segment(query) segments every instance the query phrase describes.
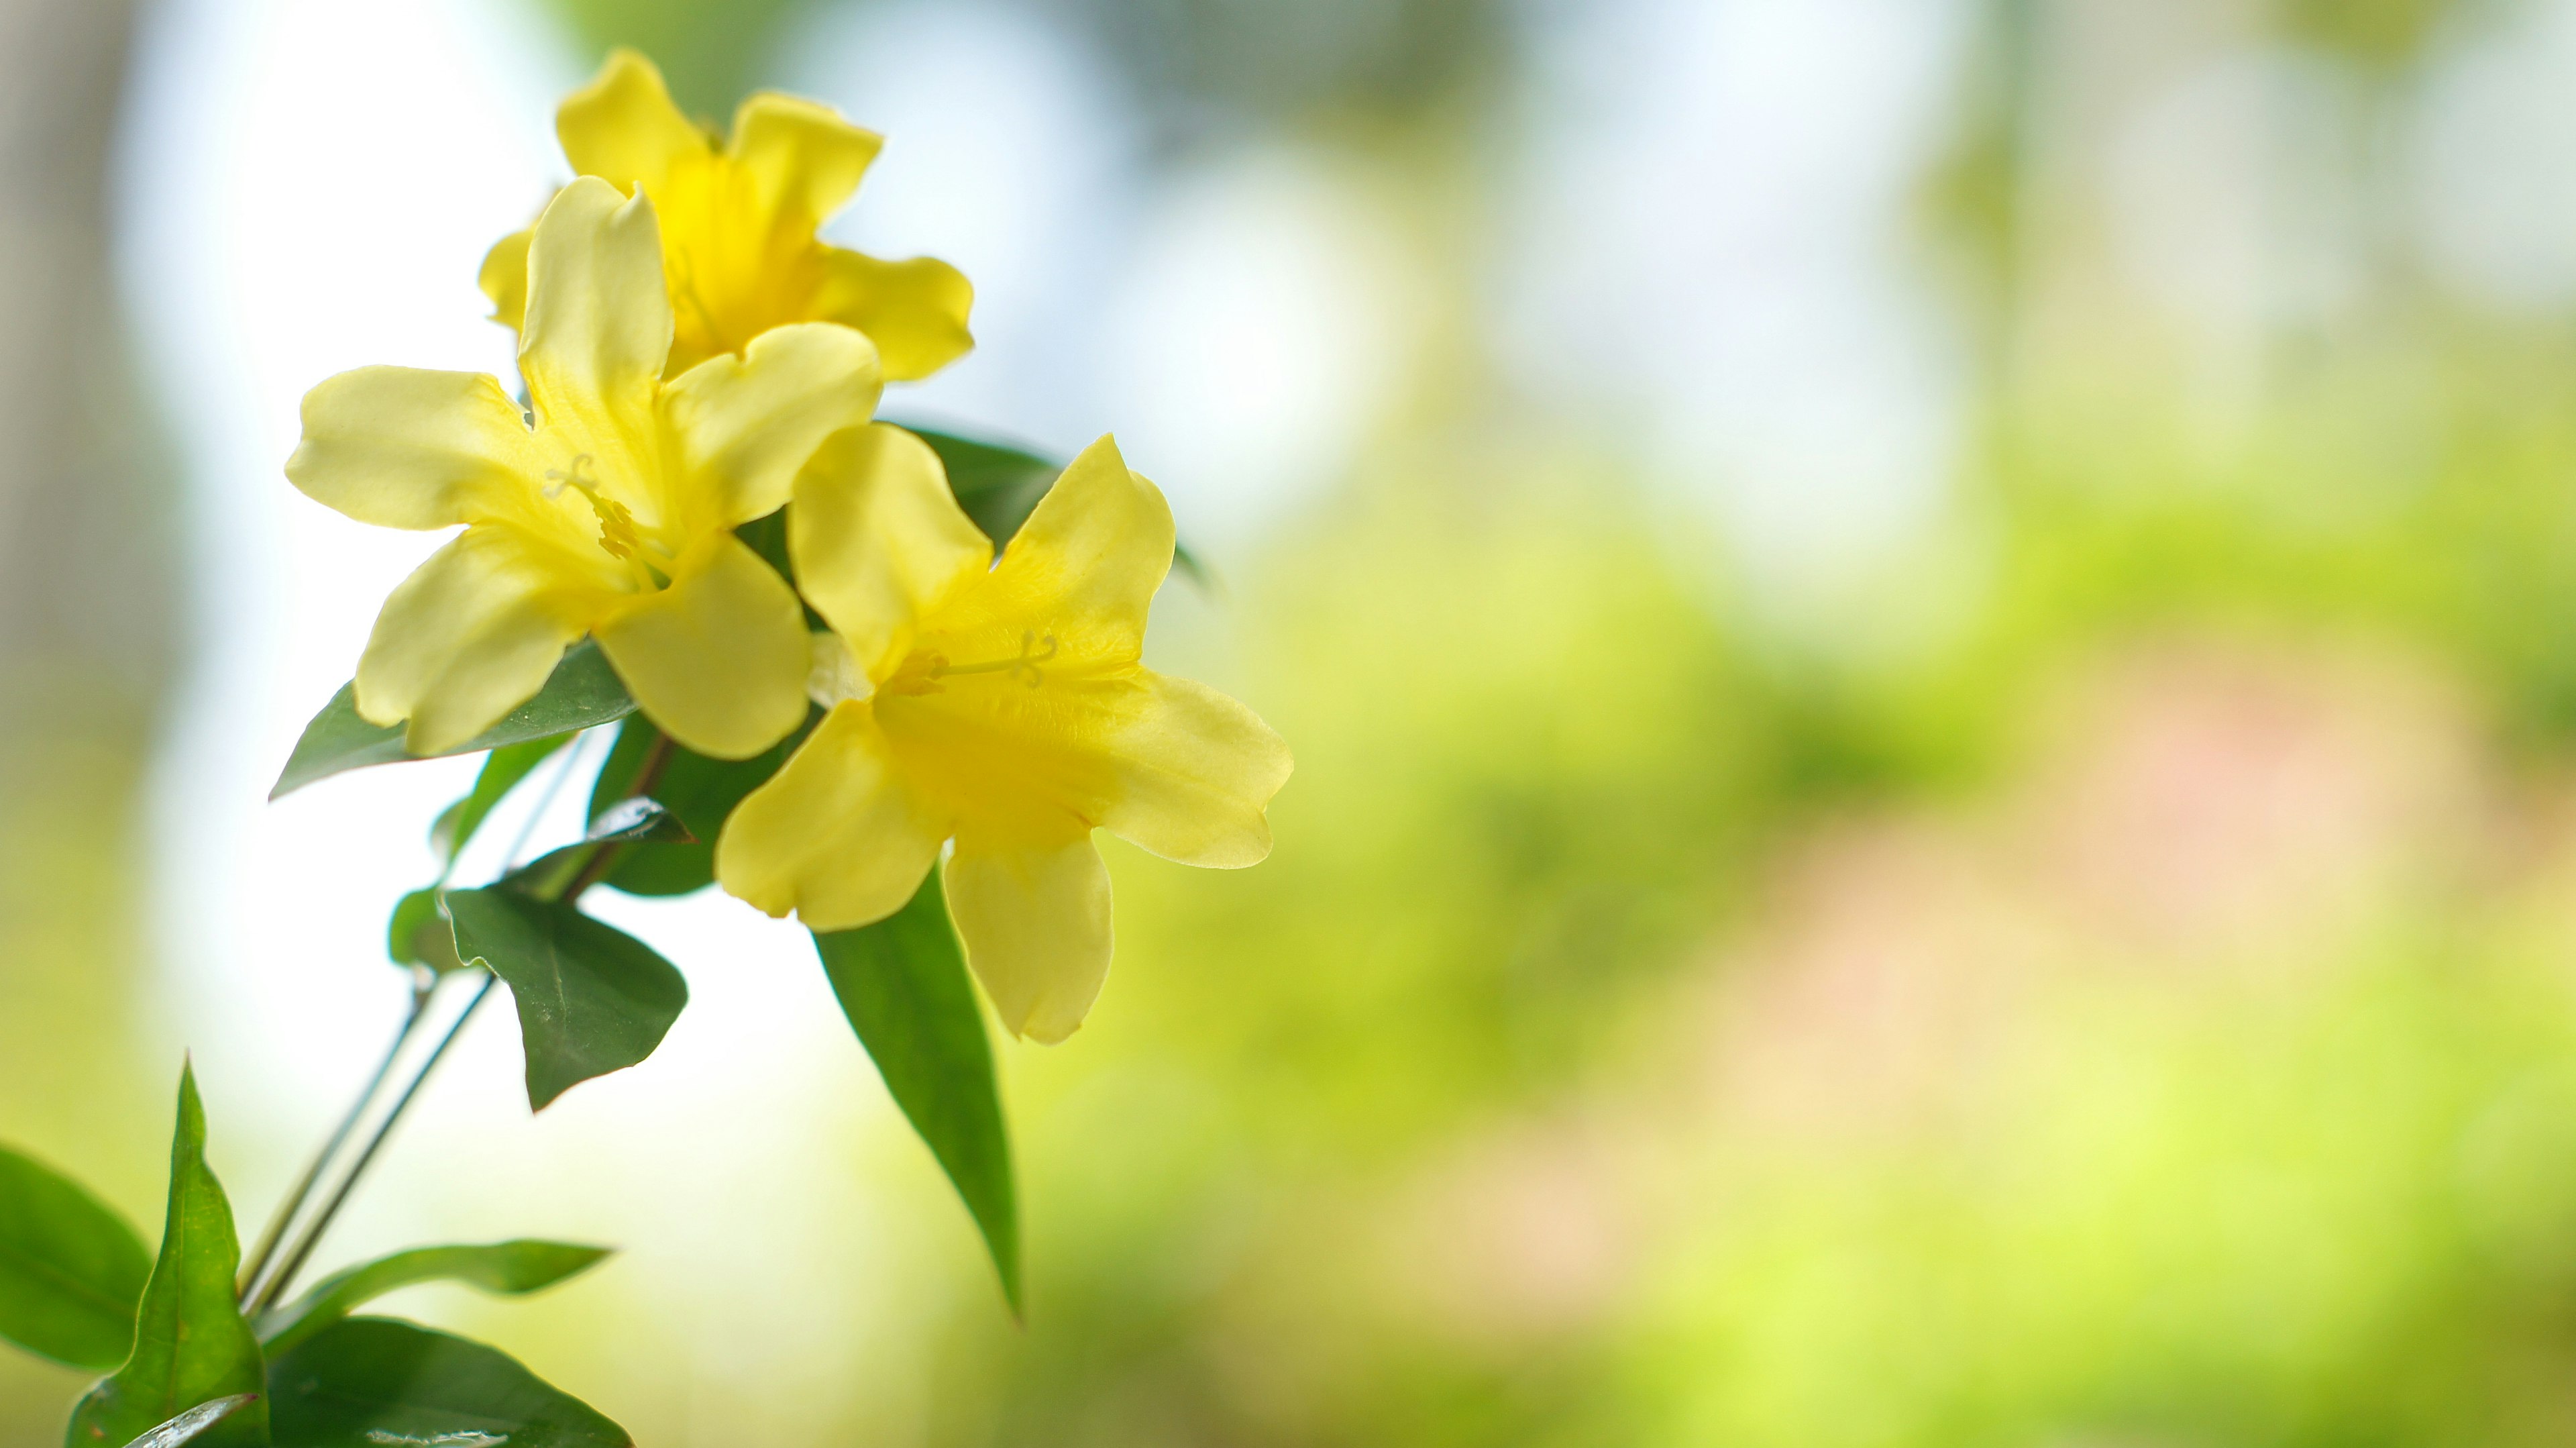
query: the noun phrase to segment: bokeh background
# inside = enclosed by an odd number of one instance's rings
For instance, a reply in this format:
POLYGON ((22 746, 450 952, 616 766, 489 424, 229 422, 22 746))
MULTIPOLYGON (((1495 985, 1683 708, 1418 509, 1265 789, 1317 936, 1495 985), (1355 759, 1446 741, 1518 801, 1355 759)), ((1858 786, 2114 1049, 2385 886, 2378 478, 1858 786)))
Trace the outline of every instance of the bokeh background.
MULTIPOLYGON (((323 1257, 520 1234, 616 1243, 626 1254, 532 1305, 421 1288, 399 1307, 502 1344, 658 1445, 2546 1445, 2576 1439, 2576 13, 2572 0, 627 0, 0 0, 0 1064, 0 1131, 156 1223, 172 1079, 192 1051, 239 1211, 259 1218, 397 1023, 405 986, 380 955, 383 910, 433 872, 422 831, 471 766, 374 770, 268 807, 260 796, 302 721, 348 672, 380 596, 433 541, 364 530, 294 496, 279 473, 306 386, 363 362, 504 369, 474 267, 562 178, 550 110, 615 41, 644 46, 703 115, 765 84, 827 97, 890 144, 836 238, 888 255, 939 254, 977 281, 979 352, 886 408, 1070 450, 1113 427, 1223 582, 1165 590, 1156 654, 1253 702, 1299 751, 1265 866, 1191 873, 1118 846, 1119 963, 1092 1023, 1067 1046, 1003 1050, 1030 1230, 1030 1319, 1009 1321, 964 1216, 850 1040, 800 936, 719 899, 602 905, 684 965, 696 999, 657 1057, 528 1119, 507 1015, 479 1022, 323 1257)), ((72 1374, 0 1358, 0 1444, 53 1444, 72 1374)))

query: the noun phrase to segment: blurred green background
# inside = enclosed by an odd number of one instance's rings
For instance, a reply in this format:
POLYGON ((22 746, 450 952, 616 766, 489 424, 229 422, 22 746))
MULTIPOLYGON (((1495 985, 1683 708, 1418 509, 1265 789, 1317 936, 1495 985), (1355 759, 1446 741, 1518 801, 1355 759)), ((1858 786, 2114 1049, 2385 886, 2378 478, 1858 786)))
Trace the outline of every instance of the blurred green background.
MULTIPOLYGON (((1269 863, 1235 875, 1182 871, 1118 846, 1119 966, 1093 1023, 1061 1049, 1005 1049, 1029 1220, 1031 1320, 1006 1319, 952 1201, 873 1098, 849 1154, 777 1168, 855 1181, 896 1249, 822 1290, 871 1304, 865 1342, 816 1331, 793 1366, 631 1323, 651 1294, 604 1273, 527 1310, 431 1294, 419 1310, 499 1339, 657 1444, 2535 1445, 2576 1439, 2576 378, 2576 17, 2554 0, 1967 0, 1914 12, 1925 108, 1878 149, 1796 142, 1869 105, 1763 49, 1830 10, 1803 55, 1893 45, 1886 3, 1605 6, 1636 42, 1579 85, 1588 7, 1498 0, 1035 0, 995 12, 1084 38, 1153 166, 1286 146, 1365 200, 1413 321, 1348 454, 1224 537, 1222 594, 1165 597, 1161 650, 1252 700, 1298 750, 1269 863), (1789 178, 1832 195, 1847 171, 1877 187, 1818 233, 1729 230, 1721 192, 1789 178), (1891 394, 1937 423, 1885 432, 1873 393, 1834 394, 1845 356, 1867 373, 1887 314, 1931 380, 1891 394), (1627 88, 1667 99, 1554 169, 1518 165, 1627 88), (1858 438, 1884 484, 1845 485, 1800 461, 1858 438), (1806 398, 1756 385, 1785 371, 1825 389, 1821 424, 1782 426, 1806 398), (1608 272, 1531 317, 1529 277, 1608 272), (1695 330, 1773 315, 1711 355, 1695 330), (1617 161, 1644 168, 1623 191, 1581 190, 1617 161)), ((146 761, 168 713, 169 601, 132 588, 178 556, 170 513, 109 328, 57 370, 15 317, 0 364, 76 388, 15 433, 0 530, 0 1135, 34 1142, 149 1220, 168 1034, 138 1001, 157 978, 131 875, 146 854, 146 761)), ((23 267, 94 296, 126 20, 114 5, 11 0, 17 68, 56 77, 11 138, 23 267)), ((610 42, 648 49, 696 112, 792 75, 812 6, 562 0, 539 16, 583 69, 610 42)), ((70 1375, 0 1362, 0 1444, 52 1443, 70 1375)), ((754 1198, 723 1233, 831 1237, 837 1226, 754 1198)), ((697 1238, 626 1243, 646 1275, 697 1238)), ((756 1317, 774 1284, 717 1278, 756 1317)))

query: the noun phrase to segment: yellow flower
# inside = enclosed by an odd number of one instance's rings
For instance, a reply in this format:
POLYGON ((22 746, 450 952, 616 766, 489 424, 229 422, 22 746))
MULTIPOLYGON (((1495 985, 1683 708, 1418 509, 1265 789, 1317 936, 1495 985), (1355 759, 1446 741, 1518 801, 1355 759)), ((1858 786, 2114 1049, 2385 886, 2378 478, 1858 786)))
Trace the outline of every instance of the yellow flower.
MULTIPOLYGON (((952 266, 925 257, 891 263, 819 242, 815 230, 850 198, 883 141, 818 103, 772 93, 754 94, 738 108, 730 143, 723 145, 677 110, 654 64, 632 50, 614 50, 595 79, 559 107, 556 130, 574 170, 650 196, 663 217, 665 274, 678 325, 666 372, 673 377, 709 357, 743 350, 753 338, 776 326, 811 320, 839 322, 866 333, 879 349, 884 377, 901 382, 927 376, 969 350, 970 284, 952 266)), ((518 327, 525 307, 528 232, 498 242, 484 260, 479 280, 503 324, 518 327)))
POLYGON ((918 437, 880 423, 832 437, 799 477, 788 518, 790 550, 806 597, 836 632, 816 635, 815 693, 830 712, 780 772, 741 803, 719 837, 716 873, 727 890, 759 908, 827 932, 875 922, 906 903, 951 838, 946 894, 973 968, 1010 1030, 1056 1041, 1078 1028, 1103 981, 1111 954, 1111 886, 1090 834, 1103 827, 1163 857, 1198 866, 1247 867, 1269 852, 1266 805, 1291 772, 1286 744, 1242 704, 1197 684, 1160 675, 1139 663, 1149 603, 1173 560, 1174 525, 1164 498, 1102 438, 1064 472, 994 566, 991 545, 954 503, 935 455, 918 437))
POLYGON ((466 526, 391 593, 355 674, 356 709, 378 725, 408 720, 411 751, 431 754, 466 742, 540 688, 568 645, 592 633, 647 716, 693 751, 742 758, 768 747, 804 720, 809 648, 801 606, 788 584, 730 531, 787 503, 798 471, 826 436, 869 418, 880 390, 875 352, 864 335, 818 322, 769 331, 740 358, 718 357, 665 384, 660 376, 672 329, 652 202, 584 178, 557 195, 532 232, 529 299, 519 356, 534 419, 489 375, 375 366, 340 374, 313 388, 302 404, 303 437, 285 471, 305 494, 361 522, 414 530, 466 526))

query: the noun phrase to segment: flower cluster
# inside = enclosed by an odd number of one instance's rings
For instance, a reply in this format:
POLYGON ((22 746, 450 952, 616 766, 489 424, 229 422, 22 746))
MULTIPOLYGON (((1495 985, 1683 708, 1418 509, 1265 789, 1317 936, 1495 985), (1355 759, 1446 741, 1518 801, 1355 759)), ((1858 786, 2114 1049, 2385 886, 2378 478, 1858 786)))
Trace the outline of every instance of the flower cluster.
POLYGON ((765 93, 744 103, 723 139, 679 113, 650 62, 623 51, 559 110, 558 134, 576 174, 528 229, 493 246, 480 275, 500 321, 516 329, 524 403, 493 376, 374 366, 331 377, 308 394, 288 478, 309 497, 370 525, 459 531, 389 596, 355 672, 354 709, 422 756, 457 750, 538 694, 574 645, 591 639, 643 715, 676 745, 712 761, 753 759, 805 730, 793 754, 724 818, 714 851, 715 878, 737 898, 825 933, 868 925, 904 908, 945 853, 945 899, 974 974, 1011 1031, 1051 1042, 1079 1027, 1111 959, 1110 885, 1091 833, 1103 827, 1163 857, 1201 866, 1248 866, 1268 853, 1266 806, 1291 769, 1285 744, 1240 703, 1141 664, 1147 610, 1175 555, 1174 523, 1162 495, 1103 437, 1067 466, 1000 553, 960 507, 937 453, 917 435, 873 419, 883 385, 929 376, 970 349, 968 282, 937 260, 883 261, 823 243, 816 230, 852 196, 881 142, 819 104, 765 93), (785 573, 737 531, 785 510, 785 573))

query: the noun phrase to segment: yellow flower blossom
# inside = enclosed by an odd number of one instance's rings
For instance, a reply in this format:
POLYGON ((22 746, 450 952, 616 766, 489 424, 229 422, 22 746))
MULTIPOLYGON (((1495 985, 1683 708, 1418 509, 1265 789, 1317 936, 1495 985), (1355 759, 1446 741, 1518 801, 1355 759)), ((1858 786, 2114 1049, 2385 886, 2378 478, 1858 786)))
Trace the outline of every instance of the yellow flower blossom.
MULTIPOLYGON (((926 377, 970 349, 971 285, 953 267, 928 258, 889 262, 819 242, 816 229, 849 200, 883 141, 820 104, 775 93, 755 93, 738 108, 730 141, 723 144, 675 108, 658 68, 638 53, 621 48, 610 55, 598 75, 559 107, 556 130, 574 171, 650 196, 662 217, 665 273, 678 325, 666 372, 673 377, 711 356, 739 352, 771 327, 811 320, 840 322, 871 337, 888 381, 926 377)), ((500 322, 517 328, 525 310, 528 233, 520 232, 493 246, 479 277, 500 322)))
POLYGON ((377 366, 339 374, 313 389, 302 403, 303 437, 285 471, 305 494, 363 523, 424 530, 466 525, 389 596, 356 671, 358 713, 378 725, 407 721, 410 750, 432 754, 466 742, 540 689, 567 646, 591 633, 645 713, 680 743, 708 756, 749 757, 803 721, 810 652, 802 608, 789 585, 730 530, 786 504, 798 472, 825 437, 869 418, 880 390, 875 350, 861 333, 826 322, 776 328, 738 357, 717 357, 666 383, 660 377, 672 330, 652 201, 587 178, 562 190, 534 228, 520 360, 533 418, 489 375, 377 366))
POLYGON ((993 566, 991 544, 954 504, 937 458, 918 437, 881 423, 832 437, 799 477, 788 518, 791 553, 804 594, 835 632, 816 635, 814 691, 830 712, 778 774, 740 803, 717 844, 717 875, 726 889, 760 909, 826 931, 867 925, 904 905, 952 838, 946 894, 973 968, 1010 1030, 1051 1042, 1077 1029, 1104 980, 1111 954, 1111 886, 1091 833, 1102 827, 1168 859, 1201 866, 1247 867, 1269 852, 1266 806, 1291 771, 1285 743, 1243 705, 1201 685, 1160 675, 1139 663, 1149 603, 1173 560, 1174 524, 1165 499, 1102 438, 1067 469, 993 566))

